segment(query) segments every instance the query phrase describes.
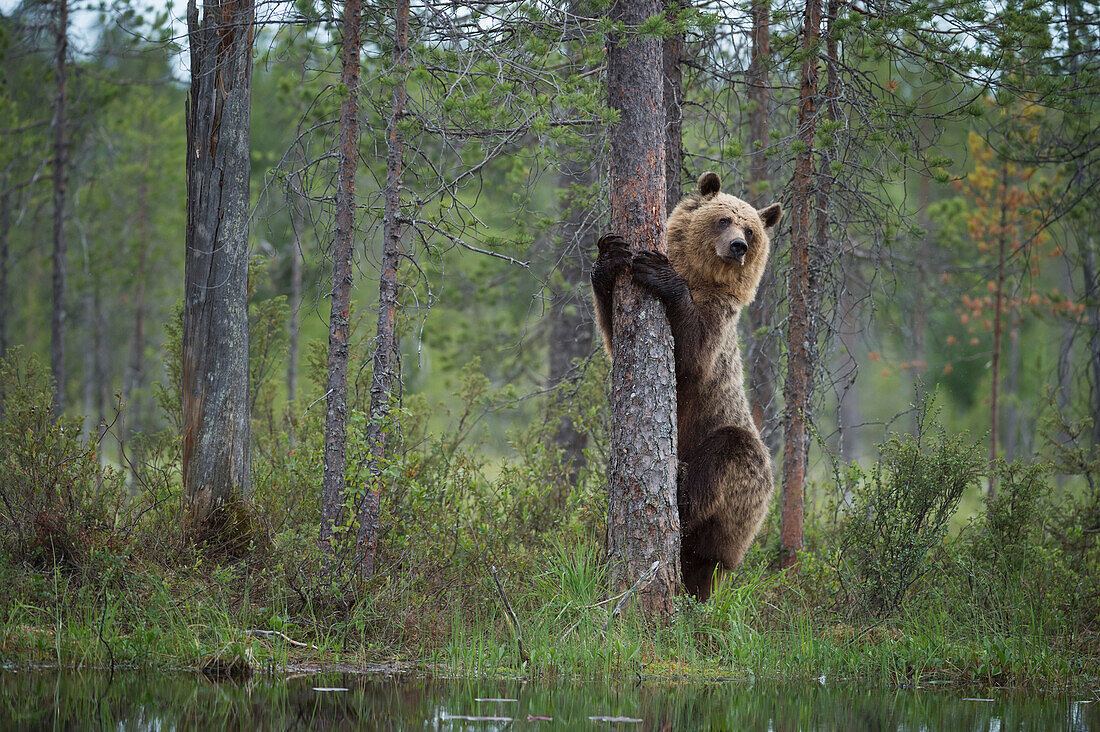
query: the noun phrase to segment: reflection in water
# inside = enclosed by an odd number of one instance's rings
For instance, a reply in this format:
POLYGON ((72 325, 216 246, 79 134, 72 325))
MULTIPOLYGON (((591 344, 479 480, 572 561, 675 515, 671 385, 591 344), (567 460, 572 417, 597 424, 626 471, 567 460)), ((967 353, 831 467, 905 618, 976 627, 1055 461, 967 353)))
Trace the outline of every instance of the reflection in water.
POLYGON ((115 672, 0 672, 0 729, 116 729, 120 730, 269 729, 465 730, 546 729, 731 730, 751 729, 794 730, 972 730, 1008 732, 1015 730, 1100 730, 1100 705, 1094 694, 1029 694, 999 690, 944 691, 876 690, 843 685, 791 684, 630 685, 568 684, 545 685, 515 681, 396 679, 348 674, 328 674, 283 677, 259 676, 246 683, 214 682, 196 674, 137 671, 115 672))

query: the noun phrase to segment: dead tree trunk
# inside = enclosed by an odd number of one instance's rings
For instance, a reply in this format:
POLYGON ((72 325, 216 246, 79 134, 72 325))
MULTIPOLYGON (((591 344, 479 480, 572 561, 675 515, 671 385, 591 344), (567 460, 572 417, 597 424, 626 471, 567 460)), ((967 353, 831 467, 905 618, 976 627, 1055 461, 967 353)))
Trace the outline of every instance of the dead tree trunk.
POLYGON ((55 83, 56 87, 52 122, 54 135, 53 178, 53 227, 51 345, 51 367, 54 380, 54 415, 59 418, 65 409, 66 372, 65 365, 65 326, 66 260, 65 215, 68 177, 68 145, 66 136, 67 120, 66 112, 67 92, 66 87, 68 42, 67 33, 69 8, 67 0, 58 0, 55 34, 55 83))
MULTIPOLYGON (((251 0, 205 0, 201 21, 195 0, 188 0, 188 25, 192 81, 187 108, 187 213, 184 320, 182 349, 183 483, 188 502, 188 529, 199 539, 245 528, 234 523, 240 516, 241 504, 251 496, 251 479, 248 323, 247 292, 248 260, 250 104, 254 8, 251 0)), ((225 534, 221 537, 236 542, 244 537, 225 534)))
MULTIPOLYGON (((778 352, 777 335, 774 330, 778 298, 773 262, 775 258, 774 252, 763 274, 756 299, 750 304, 748 312, 752 333, 747 347, 746 360, 750 382, 749 396, 753 419, 773 459, 777 456, 780 432, 777 428, 776 390, 778 379, 778 352)), ((750 193, 755 205, 760 207, 770 203, 771 189, 767 152, 769 141, 769 118, 771 95, 769 84, 770 40, 770 4, 764 0, 754 0, 752 7, 752 58, 748 75, 750 142, 750 193)))
MULTIPOLYGON (((665 152, 666 214, 671 212, 683 197, 682 181, 684 157, 682 135, 683 79, 681 61, 684 38, 683 33, 677 33, 666 39, 663 44, 663 104, 665 112, 665 152)), ((665 0, 665 14, 671 18, 675 16, 687 0, 665 0)))
POLYGON ((366 577, 373 576, 379 534, 380 494, 387 440, 384 428, 389 415, 395 388, 399 388, 398 368, 400 355, 396 332, 402 227, 401 216, 401 189, 404 166, 404 137, 399 125, 406 114, 410 0, 398 0, 395 8, 394 79, 390 118, 387 131, 387 174, 384 194, 383 243, 379 291, 379 309, 371 388, 370 422, 367 429, 367 441, 370 451, 369 484, 359 511, 359 527, 357 541, 357 553, 362 574, 366 577))
MULTIPOLYGON (((677 432, 673 343, 667 319, 658 301, 637 289, 628 276, 622 275, 615 286, 613 328, 615 334, 612 372, 608 534, 608 550, 613 588, 623 589, 643 577, 655 561, 658 567, 656 575, 639 593, 640 606, 650 614, 670 614, 680 574, 679 520, 676 493, 677 462, 676 441, 677 432)), ((639 24, 663 11, 660 0, 637 2, 618 0, 611 9, 611 19, 625 23, 629 36, 616 35, 608 40, 608 86, 610 106, 620 112, 620 121, 611 129, 611 226, 626 239, 632 250, 667 250, 664 209, 666 204, 664 144, 665 137, 661 41, 632 35, 639 24)))
POLYGON ((814 150, 818 91, 818 52, 822 11, 820 0, 808 0, 804 14, 803 45, 804 59, 801 70, 798 133, 802 148, 796 157, 792 186, 792 206, 791 263, 787 284, 789 308, 787 331, 788 370, 784 384, 785 418, 780 540, 780 565, 786 568, 794 564, 803 545, 804 490, 809 442, 807 426, 811 414, 817 337, 815 325, 817 289, 817 276, 812 263, 814 150))
POLYGON ((320 544, 327 553, 334 556, 336 549, 332 543, 335 525, 340 521, 346 481, 347 368, 349 352, 350 298, 353 281, 352 265, 355 205, 355 177, 357 165, 359 138, 358 116, 360 33, 360 0, 345 0, 343 24, 341 83, 348 92, 341 106, 340 118, 335 223, 334 262, 329 331, 327 398, 322 495, 322 523, 320 529, 320 544))

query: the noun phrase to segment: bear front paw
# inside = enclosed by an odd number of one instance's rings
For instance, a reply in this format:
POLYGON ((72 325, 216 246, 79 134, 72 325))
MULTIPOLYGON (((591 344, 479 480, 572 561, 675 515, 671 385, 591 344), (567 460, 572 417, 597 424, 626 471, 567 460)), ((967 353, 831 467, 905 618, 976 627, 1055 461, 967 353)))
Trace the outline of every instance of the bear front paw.
POLYGON ((597 248, 600 255, 604 255, 612 251, 617 250, 628 251, 629 247, 628 243, 621 235, 614 233, 609 233, 602 236, 597 242, 597 248))
POLYGON ((645 250, 634 254, 631 263, 631 270, 633 278, 637 283, 651 290, 656 294, 671 294, 675 287, 678 277, 667 258, 663 253, 645 250))

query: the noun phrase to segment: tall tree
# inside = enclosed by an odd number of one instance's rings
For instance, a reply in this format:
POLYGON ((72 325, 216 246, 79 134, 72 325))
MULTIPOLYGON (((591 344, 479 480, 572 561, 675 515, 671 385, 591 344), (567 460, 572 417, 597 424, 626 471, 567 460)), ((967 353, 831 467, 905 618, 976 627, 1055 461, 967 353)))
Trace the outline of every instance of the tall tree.
POLYGON ((65 219, 68 174, 67 111, 67 72, 69 7, 68 0, 56 0, 57 6, 55 21, 55 93, 52 125, 54 134, 53 167, 53 254, 51 336, 51 365, 54 381, 54 416, 59 417, 65 410, 66 371, 65 366, 65 330, 66 258, 65 219))
MULTIPOLYGON (((613 587, 633 585, 656 563, 656 576, 639 592, 641 606, 649 613, 671 613, 680 573, 679 521, 676 494, 677 461, 675 381, 672 334, 660 302, 635 287, 628 274, 621 275, 614 287, 614 295, 609 490, 608 545, 613 587)), ((611 226, 624 237, 632 250, 667 251, 664 141, 665 137, 661 41, 638 32, 639 26, 662 13, 661 0, 618 0, 611 8, 610 19, 625 26, 626 34, 614 34, 608 41, 608 90, 610 106, 621 114, 610 135, 611 161, 611 226)))
POLYGON ((9 238, 11 215, 11 193, 8 188, 7 175, 0 179, 0 360, 6 356, 8 345, 9 295, 8 277, 9 271, 9 238))
MULTIPOLYGON (((548 387, 553 388, 575 382, 576 364, 590 354, 592 346, 592 328, 586 305, 580 301, 584 274, 583 264, 594 248, 592 212, 589 195, 596 178, 594 163, 578 153, 573 153, 563 162, 558 180, 562 219, 556 276, 551 278, 551 301, 549 313, 551 325, 548 372, 548 387)), ((584 464, 587 434, 577 427, 573 418, 567 413, 561 415, 552 437, 556 446, 562 451, 563 473, 552 497, 555 507, 562 507, 584 464)), ((568 397, 563 392, 559 397, 563 406, 568 397)))
POLYGON ((189 504, 189 527, 198 536, 212 536, 238 516, 234 505, 249 499, 251 491, 248 311, 247 302, 250 153, 250 112, 254 10, 252 0, 204 0, 201 21, 195 0, 189 0, 187 13, 191 67, 191 86, 187 107, 187 212, 184 309, 182 349, 183 485, 189 504))
POLYGON ((401 190, 404 167, 404 137, 401 127, 406 110, 407 95, 406 80, 408 68, 410 0, 397 0, 394 12, 395 25, 393 83, 391 110, 387 131, 387 169, 383 218, 383 247, 379 288, 379 305, 372 378, 370 390, 370 420, 366 433, 369 456, 369 483, 359 511, 357 554, 363 576, 373 576, 379 530, 380 494, 387 440, 385 430, 395 389, 400 385, 398 374, 400 353, 397 338, 397 312, 402 229, 401 220, 401 190))
MULTIPOLYGON (((752 335, 746 352, 751 410, 757 427, 774 460, 777 454, 780 432, 777 428, 776 388, 778 381, 778 348, 775 320, 779 300, 776 288, 774 258, 775 252, 767 265, 755 299, 749 306, 748 312, 752 335)), ((755 0, 752 4, 752 56, 748 74, 750 153, 749 190, 753 203, 758 207, 766 205, 772 197, 768 157, 771 102, 772 96, 769 79, 770 51, 770 1, 755 0)))
POLYGON ((784 567, 793 566, 803 545, 804 490, 809 442, 807 424, 811 416, 817 338, 815 328, 817 280, 811 249, 814 245, 813 214, 814 205, 813 187, 819 64, 818 52, 822 15, 821 0, 807 0, 804 14, 797 136, 800 144, 791 185, 792 201, 791 266, 788 274, 787 371, 783 390, 785 405, 784 447, 780 540, 780 564, 784 567))
MULTIPOLYGON (((684 153, 682 140, 684 91, 681 59, 685 38, 684 33, 678 29, 664 40, 662 51, 663 75, 663 104, 665 112, 665 166, 666 188, 666 213, 670 213, 683 197, 682 185, 684 153)), ((688 0, 665 0, 665 16, 674 22, 678 22, 678 13, 688 0)))
POLYGON ((334 261, 329 330, 327 405, 324 445, 324 464, 322 484, 320 541, 323 549, 334 555, 333 534, 340 517, 346 486, 347 369, 349 353, 350 301, 353 278, 352 266, 355 207, 355 179, 359 149, 360 19, 361 12, 359 0, 346 0, 342 25, 342 62, 341 83, 345 94, 340 111, 336 195, 334 261))

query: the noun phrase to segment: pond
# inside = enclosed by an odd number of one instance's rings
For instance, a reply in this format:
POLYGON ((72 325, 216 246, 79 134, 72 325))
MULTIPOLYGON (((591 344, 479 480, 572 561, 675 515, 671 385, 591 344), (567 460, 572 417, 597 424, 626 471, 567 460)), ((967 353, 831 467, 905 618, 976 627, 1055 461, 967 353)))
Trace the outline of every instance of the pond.
POLYGON ((903 690, 873 689, 844 684, 764 684, 760 683, 676 684, 525 683, 518 681, 450 680, 343 673, 258 675, 245 682, 215 682, 199 674, 154 672, 0 671, 0 729, 94 729, 141 730, 204 729, 279 729, 452 730, 545 729, 731 730, 752 729, 789 730, 975 730, 1005 732, 1012 730, 1100 730, 1100 704, 1093 693, 1025 693, 1008 690, 903 690))

